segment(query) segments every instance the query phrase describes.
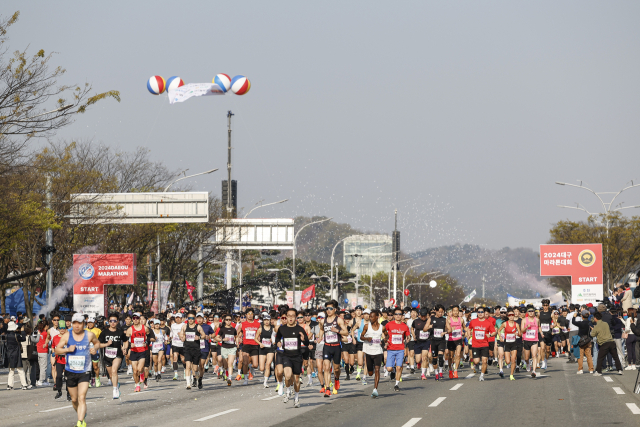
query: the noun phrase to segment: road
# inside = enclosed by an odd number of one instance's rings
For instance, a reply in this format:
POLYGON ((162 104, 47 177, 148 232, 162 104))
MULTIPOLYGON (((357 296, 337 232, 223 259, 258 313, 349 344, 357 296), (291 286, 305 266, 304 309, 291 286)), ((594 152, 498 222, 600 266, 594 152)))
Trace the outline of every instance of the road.
MULTIPOLYGON (((173 426, 185 424, 227 426, 247 425, 310 426, 320 425, 349 426, 367 424, 373 426, 421 427, 440 422, 449 425, 480 425, 507 426, 574 425, 578 423, 585 425, 640 425, 640 395, 632 393, 637 371, 624 371, 624 375, 606 374, 602 377, 575 374, 576 364, 566 364, 566 357, 550 360, 548 370, 535 380, 522 373, 516 375, 516 381, 501 379, 492 368, 483 383, 467 368, 460 372, 460 379, 435 382, 432 377, 422 382, 417 373, 404 378, 400 392, 394 392, 388 379, 382 379, 377 400, 370 398, 372 382, 365 386, 354 380, 343 382, 339 394, 328 399, 319 394, 317 386, 302 388, 300 395, 301 409, 293 408, 293 399, 286 405, 276 394, 274 385, 264 390, 261 381, 254 379, 252 385, 243 386, 237 381, 230 386, 206 373, 203 389, 186 390, 184 381, 172 381, 168 372, 159 383, 152 380, 147 391, 135 393, 130 377, 121 387, 122 399, 112 400, 112 388, 107 386, 89 390, 87 424, 117 426, 173 426)), ((74 411, 66 400, 54 401, 51 388, 24 391, 0 389, 0 426, 33 425, 74 425, 76 418, 74 411)), ((6 375, 0 376, 0 387, 6 388, 6 375)))

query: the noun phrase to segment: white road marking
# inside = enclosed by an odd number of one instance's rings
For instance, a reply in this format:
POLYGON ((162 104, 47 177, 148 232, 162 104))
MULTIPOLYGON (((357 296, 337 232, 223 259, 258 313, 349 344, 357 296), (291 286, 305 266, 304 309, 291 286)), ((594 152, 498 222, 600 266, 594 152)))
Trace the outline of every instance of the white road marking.
POLYGON ((457 384, 449 390, 455 391, 453 390, 458 390, 461 386, 462 388, 463 383, 458 383, 460 384, 457 384))
POLYGON ((272 400, 280 397, 284 397, 282 396, 277 395, 263 399, 260 400, 267 401, 272 400))
POLYGON ((627 407, 631 410, 632 413, 636 415, 640 414, 640 408, 634 403, 626 403, 627 407))
POLYGON ((613 390, 618 394, 625 394, 625 392, 619 387, 613 387, 613 390))
POLYGON ((240 409, 229 409, 231 410, 224 411, 216 414, 201 418, 202 419, 193 420, 196 422, 204 421, 223 415, 239 410, 240 409))
POLYGON ((469 379, 475 376, 474 372, 473 374, 472 372, 471 374, 465 377, 465 378, 469 379))
POLYGON ((613 382, 613 379, 612 378, 608 376, 605 376, 603 377, 606 382, 613 382))
MULTIPOLYGON (((72 408, 74 406, 70 405, 67 405, 69 406, 65 406, 51 409, 47 410, 40 411, 38 412, 45 413, 59 410, 64 409, 72 408)), ((87 404, 91 404, 96 402, 87 402, 87 404)))
POLYGON ((436 407, 446 399, 446 397, 439 397, 439 398, 435 400, 432 404, 429 405, 429 407, 436 407))
POLYGON ((411 427, 418 423, 421 419, 422 418, 412 418, 406 423, 401 427, 411 427))

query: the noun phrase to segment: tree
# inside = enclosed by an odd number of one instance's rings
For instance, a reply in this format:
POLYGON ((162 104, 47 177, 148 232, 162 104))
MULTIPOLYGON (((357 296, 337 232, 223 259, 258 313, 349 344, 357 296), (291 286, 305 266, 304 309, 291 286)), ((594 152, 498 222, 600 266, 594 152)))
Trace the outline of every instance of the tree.
MULTIPOLYGON (((613 285, 620 282, 632 269, 640 263, 640 217, 635 216, 630 218, 624 216, 619 212, 595 215, 590 216, 586 221, 575 222, 571 221, 560 221, 551 228, 549 244, 601 243, 603 247, 603 270, 605 282, 605 290, 609 281, 613 285)), ((568 293, 571 288, 569 277, 555 277, 549 280, 555 286, 568 293)))

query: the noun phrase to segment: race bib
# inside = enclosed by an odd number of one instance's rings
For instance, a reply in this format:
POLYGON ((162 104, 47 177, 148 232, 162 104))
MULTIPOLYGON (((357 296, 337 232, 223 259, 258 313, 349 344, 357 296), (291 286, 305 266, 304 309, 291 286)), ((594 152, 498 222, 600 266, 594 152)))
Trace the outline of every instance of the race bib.
POLYGON ((271 339, 262 338, 262 345, 266 348, 270 348, 271 346, 271 339))
POLYGON ((195 332, 187 332, 185 333, 186 341, 191 342, 193 342, 195 339, 195 332))
POLYGON ((381 338, 372 338, 371 343, 373 345, 380 345, 381 343, 381 338))
POLYGON ((434 338, 441 338, 443 335, 443 329, 434 329, 434 338))
POLYGON ((525 334, 525 337, 528 339, 535 339, 536 337, 536 330, 534 329, 528 329, 525 334))
POLYGON ((284 346, 285 350, 297 350, 298 348, 298 339, 296 338, 284 338, 284 346))
POLYGON ((544 332, 548 332, 550 329, 550 325, 546 323, 542 323, 541 326, 541 330, 544 332))
POLYGON ((352 343, 353 340, 351 335, 350 335, 348 336, 347 337, 347 342, 348 344, 352 343))
POLYGON ((235 335, 229 334, 225 334, 223 341, 227 344, 234 344, 235 342, 235 335))
POLYGON ((338 341, 338 337, 337 333, 331 332, 326 332, 325 337, 326 344, 327 343, 337 343, 338 341))
POLYGON ((562 327, 562 331, 565 333, 569 331, 568 330, 566 327, 562 327))
POLYGON ((178 346, 182 344, 182 340, 178 337, 174 337, 173 336, 172 341, 173 344, 178 346))
POLYGON ((452 337, 455 341, 456 340, 461 338, 461 330, 453 330, 452 333, 452 337))
POLYGON ((484 340, 485 336, 485 331, 479 330, 475 330, 474 333, 474 338, 477 340, 484 340))
POLYGON ((74 355, 72 356, 67 356, 67 362, 71 370, 76 371, 83 371, 85 366, 85 356, 74 355))
POLYGON ((419 334, 419 339, 422 340, 428 340, 430 335, 430 332, 428 331, 420 331, 419 334))
POLYGON ((159 351, 163 349, 163 343, 161 342, 154 342, 152 346, 152 348, 155 352, 159 351))
POLYGON ((246 330, 246 339, 249 340, 253 340, 255 339, 256 331, 254 330, 246 330))
POLYGON ((105 349, 105 357, 111 358, 115 358, 117 355, 117 348, 107 347, 105 349))
POLYGON ((515 342, 516 340, 516 335, 515 333, 513 334, 506 334, 506 342, 515 342))
POLYGON ((403 335, 395 334, 391 336, 391 343, 395 345, 399 345, 403 343, 402 336, 403 335))
POLYGON ((134 340, 133 346, 139 348, 139 347, 143 347, 146 345, 144 344, 145 340, 143 337, 135 337, 134 340))
POLYGON ((206 347, 206 345, 205 340, 200 340, 200 349, 205 349, 206 347))
POLYGON ((554 334, 558 334, 560 331, 560 329, 558 328, 553 328, 552 333, 554 334))

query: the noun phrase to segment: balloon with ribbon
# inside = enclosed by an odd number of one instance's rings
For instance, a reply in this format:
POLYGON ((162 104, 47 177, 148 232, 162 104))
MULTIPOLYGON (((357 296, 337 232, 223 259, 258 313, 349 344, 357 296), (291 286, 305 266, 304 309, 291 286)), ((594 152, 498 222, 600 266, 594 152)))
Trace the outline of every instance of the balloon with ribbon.
POLYGON ((414 300, 411 303, 412 308, 417 308, 419 304, 418 301, 414 300))
POLYGON ((404 295, 407 296, 411 295, 410 294, 410 293, 409 289, 405 289, 404 291, 404 295))

